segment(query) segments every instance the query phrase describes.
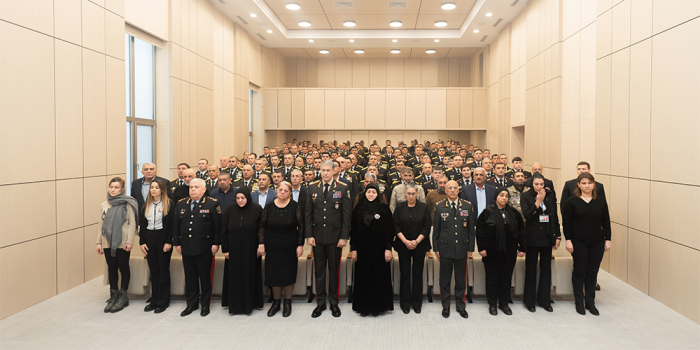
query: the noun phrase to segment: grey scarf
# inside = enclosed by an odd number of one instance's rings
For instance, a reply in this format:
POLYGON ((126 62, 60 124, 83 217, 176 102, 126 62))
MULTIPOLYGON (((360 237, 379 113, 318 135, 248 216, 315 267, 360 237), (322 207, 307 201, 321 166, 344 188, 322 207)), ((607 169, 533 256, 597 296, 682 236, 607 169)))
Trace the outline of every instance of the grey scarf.
POLYGON ((138 222, 138 205, 136 201, 133 197, 125 195, 124 189, 118 196, 111 196, 108 191, 107 200, 111 206, 107 211, 103 220, 102 231, 102 236, 106 238, 110 243, 112 257, 116 256, 116 251, 121 243, 122 237, 122 227, 126 221, 127 209, 127 205, 131 206, 134 213, 135 222, 138 222))

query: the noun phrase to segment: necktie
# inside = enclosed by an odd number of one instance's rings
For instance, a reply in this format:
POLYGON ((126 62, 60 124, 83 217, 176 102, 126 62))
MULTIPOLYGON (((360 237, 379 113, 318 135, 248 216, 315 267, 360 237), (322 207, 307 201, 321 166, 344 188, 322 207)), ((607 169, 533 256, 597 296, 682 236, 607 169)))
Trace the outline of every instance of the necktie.
POLYGON ((249 185, 249 181, 245 181, 245 186, 247 187, 249 185))
POLYGON ((191 207, 191 211, 194 211, 194 209, 197 203, 196 201, 192 201, 190 207, 191 207))
POLYGON ((457 215, 457 210, 456 205, 453 201, 452 206, 453 215, 456 217, 457 215))
POLYGON ((178 186, 179 185, 183 185, 184 184, 183 180, 179 180, 178 186))
POLYGON ((324 196, 327 196, 329 188, 329 184, 325 184, 324 187, 325 187, 324 190, 324 196))
POLYGON ((318 177, 319 175, 319 173, 317 172, 315 172, 315 177, 318 177))
POLYGON ((431 177, 429 175, 426 179, 427 182, 430 182, 431 181, 431 177))
POLYGON ((502 186, 504 186, 503 180, 501 179, 499 179, 499 184, 502 186))

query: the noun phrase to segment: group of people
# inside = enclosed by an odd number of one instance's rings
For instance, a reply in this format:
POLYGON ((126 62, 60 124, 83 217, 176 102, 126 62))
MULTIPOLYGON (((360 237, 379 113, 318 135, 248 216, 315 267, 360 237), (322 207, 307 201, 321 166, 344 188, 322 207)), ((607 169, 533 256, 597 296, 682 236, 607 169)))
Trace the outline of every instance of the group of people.
MULTIPOLYGON (((97 253, 105 255, 109 271, 110 297, 104 312, 117 312, 128 306, 129 260, 136 234, 140 237, 140 248, 148 260, 152 295, 144 311, 164 312, 170 304, 170 261, 173 248, 182 255, 187 305, 181 316, 187 316, 201 307, 201 316, 210 314, 213 259, 220 247, 225 258, 222 304, 232 314, 248 314, 263 307, 263 284, 271 289, 272 304, 267 313, 271 318, 281 310, 284 317, 292 315, 291 299, 297 275, 297 264, 305 243, 311 246, 314 261, 317 306, 311 316, 317 318, 329 307, 333 317, 340 317, 338 281, 343 248, 349 243, 354 269, 352 309, 365 317, 394 309, 390 262, 396 250, 400 269, 400 307, 403 313, 421 312, 424 260, 431 249, 440 264, 439 282, 443 317, 450 317, 451 283, 453 272, 456 311, 466 319, 467 260, 477 251, 486 269, 485 285, 490 315, 510 314, 511 278, 517 257, 525 255, 526 273, 523 302, 526 309, 535 313, 537 305, 551 313, 551 253, 562 244, 555 185, 543 176, 542 164, 534 163, 531 172, 522 169, 522 158, 514 157, 510 168, 507 156, 452 141, 420 144, 415 140, 394 149, 388 139, 383 150, 375 143, 365 149, 364 142, 317 144, 293 141, 275 149, 265 148, 263 154, 247 153, 240 157, 221 157, 219 168, 200 158, 197 173, 185 163, 177 165, 178 178, 169 181, 156 175, 155 164, 144 164, 141 177, 131 184, 131 196, 126 195, 124 179, 117 177, 109 182, 107 200, 102 205, 102 219, 97 241, 97 253), (265 259, 264 282, 262 276, 262 255, 265 259)), ((578 177, 565 183, 560 202, 566 249, 574 259, 572 279, 577 313, 599 315, 595 302, 597 274, 604 252, 611 248, 610 220, 603 187, 590 173, 590 164, 581 161, 577 166, 578 177)))

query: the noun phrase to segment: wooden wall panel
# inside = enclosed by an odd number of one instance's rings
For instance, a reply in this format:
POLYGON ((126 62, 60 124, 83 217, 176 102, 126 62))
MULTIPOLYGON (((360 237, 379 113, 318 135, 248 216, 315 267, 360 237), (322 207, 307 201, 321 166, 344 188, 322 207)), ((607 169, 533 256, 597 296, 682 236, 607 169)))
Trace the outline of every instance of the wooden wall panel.
POLYGON ((437 83, 438 83, 437 87, 448 87, 449 85, 449 59, 445 58, 443 59, 437 59, 438 65, 438 79, 437 83))
POLYGON ((474 123, 473 127, 476 128, 482 129, 486 127, 487 109, 486 110, 487 97, 486 90, 474 90, 474 123))
POLYGON ((421 87, 438 87, 438 59, 431 58, 433 59, 421 59, 421 87))
POLYGON ((404 87, 420 87, 422 75, 421 59, 404 59, 404 87))
POLYGON ((318 59, 318 87, 335 87, 335 59, 318 59))
POLYGON ((308 70, 307 59, 298 58, 296 61, 296 85, 294 86, 301 87, 308 87, 308 70))
POLYGON ((426 127, 426 90, 405 90, 406 111, 405 118, 406 128, 413 129, 421 129, 426 127))
POLYGON ((446 90, 431 90, 426 90, 426 108, 425 127, 440 129, 447 127, 446 123, 447 107, 447 99, 446 90))
POLYGON ((387 59, 387 87, 404 87, 404 59, 387 59))
POLYGON ((332 90, 325 90, 324 99, 324 117, 325 123, 324 128, 333 129, 341 129, 345 127, 345 95, 343 90, 334 89, 332 90))
POLYGON ((278 112, 278 127, 283 128, 292 128, 292 90, 281 89, 277 90, 278 112))
POLYGON ((450 90, 446 90, 446 128, 460 128, 460 90, 448 89, 450 90))
POLYGON ((369 86, 374 88, 377 87, 387 87, 387 59, 370 59, 369 66, 369 80, 370 78, 369 86))
POLYGON ((344 116, 345 122, 345 127, 350 129, 357 128, 364 128, 365 124, 365 90, 344 90, 344 98, 345 112, 344 116))
POLYGON ((342 88, 347 88, 352 87, 352 80, 353 76, 352 71, 352 59, 337 59, 335 62, 335 87, 342 88))
POLYGON ((313 90, 306 90, 304 94, 303 101, 305 101, 304 106, 304 118, 305 122, 304 126, 299 126, 309 129, 324 129, 324 90, 317 89, 319 90, 311 89, 313 90))
POLYGON ((278 97, 278 90, 272 89, 265 89, 263 93, 264 95, 263 97, 265 101, 264 113, 265 117, 265 128, 278 128, 278 97))
POLYGON ((368 88, 370 85, 370 78, 369 76, 370 72, 369 63, 369 59, 352 59, 352 87, 357 88, 368 88))
POLYGON ((392 128, 406 128, 406 90, 386 90, 386 102, 385 106, 386 110, 386 125, 392 128))
MULTIPOLYGON (((303 128, 310 124, 306 124, 306 90, 291 90, 291 112, 292 128, 303 128)), ((323 108, 322 95, 321 93, 320 105, 321 111, 323 108)), ((316 106, 316 110, 320 107, 316 106)), ((313 91, 312 89, 307 91, 313 91)), ((322 123, 322 120, 318 121, 322 123)))
MULTIPOLYGON (((471 72, 469 68, 471 63, 471 58, 460 58, 460 67, 459 71, 460 79, 460 87, 469 87, 473 86, 471 82, 471 72)), ((483 70, 486 71, 486 69, 483 70)))
POLYGON ((317 59, 308 59, 307 62, 307 67, 308 77, 307 86, 310 87, 319 87, 318 83, 319 79, 318 72, 319 74, 318 68, 319 60, 317 59))
POLYGON ((297 63, 295 58, 285 58, 285 78, 286 86, 291 87, 297 87, 297 63))
POLYGON ((365 95, 365 128, 384 128, 386 124, 386 90, 366 90, 365 95))
POLYGON ((459 90, 459 126, 462 128, 474 128, 474 90, 459 90))

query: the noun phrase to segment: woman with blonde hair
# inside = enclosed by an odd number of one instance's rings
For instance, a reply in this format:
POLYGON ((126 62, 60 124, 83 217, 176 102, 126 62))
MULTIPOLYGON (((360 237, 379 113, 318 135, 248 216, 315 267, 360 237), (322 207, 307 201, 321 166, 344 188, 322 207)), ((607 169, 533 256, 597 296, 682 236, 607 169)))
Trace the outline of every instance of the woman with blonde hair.
POLYGON ((120 311, 129 304, 127 293, 130 277, 129 261, 134 239, 137 233, 138 204, 134 198, 126 195, 124 187, 125 183, 121 177, 115 177, 109 181, 107 200, 101 204, 100 230, 98 234, 96 251, 100 255, 104 254, 107 261, 110 287, 110 298, 104 312, 110 312, 114 313, 120 311), (119 287, 119 272, 121 272, 121 291, 119 287))
POLYGON ((145 313, 155 310, 155 313, 161 313, 169 306, 170 296, 170 263, 172 252, 172 227, 175 209, 175 205, 165 192, 167 184, 161 179, 157 178, 151 182, 147 199, 140 217, 140 229, 139 234, 141 242, 140 248, 146 257, 149 266, 151 287, 151 302, 144 309, 145 313))

